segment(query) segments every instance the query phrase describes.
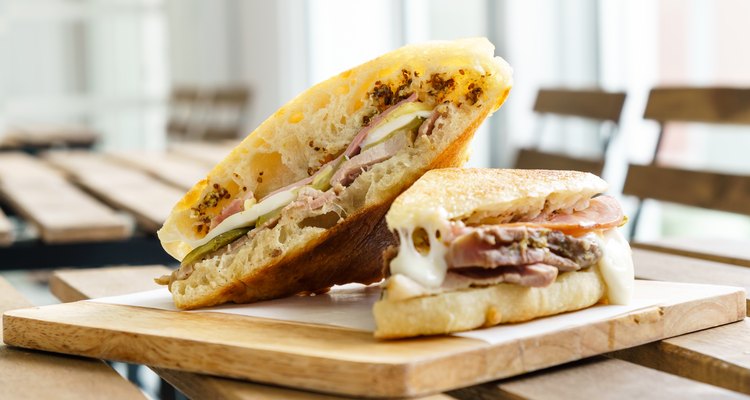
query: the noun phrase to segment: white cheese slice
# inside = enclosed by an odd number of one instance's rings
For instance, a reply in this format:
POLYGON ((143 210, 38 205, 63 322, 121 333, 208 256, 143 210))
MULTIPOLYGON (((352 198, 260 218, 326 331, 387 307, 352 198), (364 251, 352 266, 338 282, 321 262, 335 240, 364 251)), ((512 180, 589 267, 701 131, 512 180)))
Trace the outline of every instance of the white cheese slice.
POLYGON ((217 236, 233 229, 244 227, 254 224, 259 217, 284 206, 294 201, 297 197, 297 192, 294 188, 289 190, 280 192, 272 195, 262 200, 261 202, 253 204, 250 208, 232 215, 223 220, 220 224, 213 228, 205 237, 195 240, 184 240, 194 249, 204 244, 217 236))
POLYGON ((383 139, 391 133, 409 124, 416 118, 427 118, 431 116, 432 112, 431 110, 428 111, 420 110, 400 116, 384 123, 372 129, 359 147, 364 148, 383 139))

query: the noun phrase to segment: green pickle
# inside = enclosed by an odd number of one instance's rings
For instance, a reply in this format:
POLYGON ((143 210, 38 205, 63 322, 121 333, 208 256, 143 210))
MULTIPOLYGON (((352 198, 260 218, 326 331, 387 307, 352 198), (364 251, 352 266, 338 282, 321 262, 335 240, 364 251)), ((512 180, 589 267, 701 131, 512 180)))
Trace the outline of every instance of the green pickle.
POLYGON ((268 221, 274 218, 280 214, 282 209, 287 206, 283 206, 276 209, 258 217, 256 224, 257 228, 262 226, 268 221))
POLYGON ((243 236, 253 228, 253 226, 238 228, 228 231, 217 236, 205 244, 194 249, 184 257, 181 263, 183 265, 187 265, 199 261, 202 257, 227 245, 243 236))

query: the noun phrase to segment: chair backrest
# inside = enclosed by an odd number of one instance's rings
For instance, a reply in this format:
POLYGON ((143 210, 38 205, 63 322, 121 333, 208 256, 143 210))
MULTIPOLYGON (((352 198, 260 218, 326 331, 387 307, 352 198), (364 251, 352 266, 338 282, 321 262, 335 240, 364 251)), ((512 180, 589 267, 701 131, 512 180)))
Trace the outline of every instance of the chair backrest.
POLYGON ((533 110, 540 114, 583 118, 610 125, 610 132, 605 132, 598 145, 601 151, 602 156, 594 159, 579 157, 539 150, 539 136, 533 148, 522 149, 518 151, 515 163, 515 168, 528 169, 536 168, 547 169, 569 169, 590 172, 600 176, 604 168, 604 157, 609 143, 617 128, 626 96, 624 92, 609 92, 598 89, 581 90, 561 89, 539 89, 533 110))
POLYGON ((641 201, 629 224, 631 228, 631 237, 635 236, 642 207, 642 200, 649 199, 714 210, 750 215, 750 175, 737 175, 714 172, 691 170, 653 165, 644 165, 630 164, 622 191, 624 195, 636 196, 641 201))
POLYGON ((250 97, 250 92, 246 87, 240 86, 216 88, 212 93, 211 104, 211 113, 206 120, 207 124, 205 132, 204 139, 233 139, 238 137, 241 133, 247 107, 250 97))
POLYGON ((661 126, 656 146, 653 153, 652 164, 657 163, 659 153, 665 138, 665 125, 671 122, 694 122, 720 124, 750 124, 750 88, 706 87, 662 87, 651 89, 643 118, 658 121, 661 126))
POLYGON ((175 86, 171 93, 169 101, 169 115, 166 130, 170 138, 183 138, 188 136, 190 126, 193 126, 193 120, 197 110, 200 106, 200 93, 198 88, 185 86, 175 86))
POLYGON ((540 89, 533 108, 536 113, 554 114, 564 116, 573 116, 602 121, 610 121, 618 125, 626 96, 625 92, 609 92, 598 89, 584 90, 556 89, 540 89))
POLYGON ((240 136, 250 97, 249 89, 242 86, 232 86, 212 88, 182 87, 177 86, 172 92, 170 99, 170 114, 167 129, 170 138, 198 140, 203 139, 234 139, 240 136))
POLYGON ((692 87, 663 87, 651 89, 644 115, 644 118, 658 121, 663 124, 669 122, 695 122, 733 124, 750 124, 750 89, 717 87, 698 88, 692 87))
POLYGON ((594 159, 574 158, 566 155, 546 152, 534 149, 519 149, 515 164, 515 168, 522 169, 541 169, 564 170, 574 170, 588 172, 596 175, 601 176, 604 168, 604 159, 594 159))

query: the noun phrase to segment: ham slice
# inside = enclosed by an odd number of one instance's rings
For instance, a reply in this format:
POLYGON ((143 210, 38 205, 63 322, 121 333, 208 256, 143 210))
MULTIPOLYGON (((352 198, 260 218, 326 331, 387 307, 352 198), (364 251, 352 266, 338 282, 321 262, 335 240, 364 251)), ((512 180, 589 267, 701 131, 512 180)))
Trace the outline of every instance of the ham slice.
POLYGON ((396 109, 402 105, 408 103, 413 102, 417 100, 417 94, 413 93, 412 95, 392 106, 380 114, 374 117, 367 126, 361 129, 344 152, 345 156, 350 158, 359 153, 361 145, 371 130, 375 127, 390 114, 396 109))
POLYGON ((560 231, 570 235, 579 236, 594 230, 602 230, 611 229, 622 225, 625 219, 623 212, 617 200, 610 196, 602 196, 591 199, 587 208, 568 214, 553 214, 542 216, 527 222, 523 222, 503 224, 504 227, 523 226, 531 226, 560 231))
POLYGON ((345 187, 349 185, 363 172, 373 165, 388 159, 403 148, 409 145, 409 139, 403 134, 396 134, 391 138, 382 143, 372 146, 365 151, 344 162, 332 177, 329 183, 333 186, 340 184, 345 187))
POLYGON ((244 202, 249 199, 254 197, 253 192, 248 190, 244 195, 239 198, 235 199, 222 209, 222 211, 215 217, 211 220, 210 229, 212 229, 223 221, 230 216, 236 214, 244 209, 244 202))

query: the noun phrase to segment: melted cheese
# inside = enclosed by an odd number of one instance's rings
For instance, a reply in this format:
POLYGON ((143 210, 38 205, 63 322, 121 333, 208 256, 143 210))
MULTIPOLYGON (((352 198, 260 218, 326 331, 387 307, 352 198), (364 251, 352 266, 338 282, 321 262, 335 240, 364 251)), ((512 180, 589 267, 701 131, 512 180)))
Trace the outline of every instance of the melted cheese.
POLYGON ((289 190, 280 192, 268 197, 257 203, 251 201, 247 201, 243 204, 247 209, 232 215, 223 220, 220 224, 213 228, 205 237, 195 240, 184 240, 194 249, 204 244, 217 236, 230 230, 242 227, 250 226, 256 222, 258 218, 277 209, 285 206, 293 201, 297 198, 297 192, 294 188, 289 190))
POLYGON ((627 241, 617 229, 612 229, 604 233, 602 238, 603 248, 603 256, 599 263, 600 271, 607 286, 607 295, 610 304, 628 304, 632 298, 634 287, 634 269, 632 259, 632 253, 629 245, 627 241))
POLYGON ((447 271, 447 265, 445 258, 448 248, 437 236, 444 237, 448 234, 447 212, 441 208, 436 210, 423 210, 411 214, 409 219, 403 221, 396 227, 392 226, 397 232, 400 242, 398 254, 395 258, 391 260, 390 267, 392 274, 402 274, 422 285, 429 288, 439 288, 445 278, 447 271), (420 227, 426 230, 429 241, 429 251, 425 254, 421 254, 416 248, 412 238, 413 232, 420 227))
POLYGON ((429 118, 433 111, 420 110, 418 111, 399 116, 379 125, 369 132, 361 145, 362 148, 365 148, 371 144, 377 143, 393 132, 409 124, 416 118, 429 118))

